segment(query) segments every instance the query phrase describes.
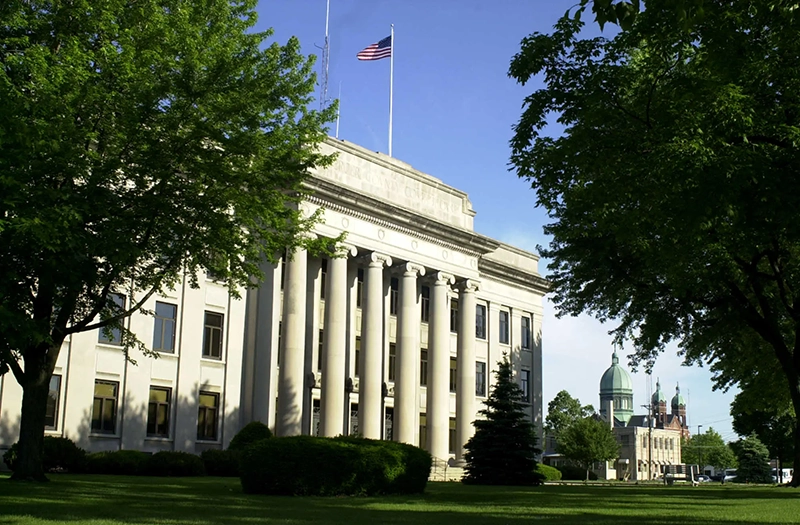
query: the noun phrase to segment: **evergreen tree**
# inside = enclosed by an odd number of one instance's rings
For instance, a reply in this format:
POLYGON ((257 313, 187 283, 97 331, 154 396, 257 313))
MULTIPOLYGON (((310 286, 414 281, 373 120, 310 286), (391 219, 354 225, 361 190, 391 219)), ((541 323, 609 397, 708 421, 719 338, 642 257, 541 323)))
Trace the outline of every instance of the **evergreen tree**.
POLYGON ((769 462, 769 452, 767 448, 758 438, 755 434, 751 435, 735 443, 734 446, 738 462, 738 466, 735 481, 743 483, 772 483, 771 472, 769 462))
POLYGON ((469 484, 494 485, 539 485, 543 479, 535 471, 537 464, 535 456, 541 451, 536 447, 536 438, 533 426, 526 416, 523 408, 524 402, 523 392, 512 380, 512 370, 508 357, 504 356, 495 374, 497 379, 486 402, 486 408, 479 413, 486 418, 474 422, 476 433, 465 445, 465 475, 462 481, 469 484))

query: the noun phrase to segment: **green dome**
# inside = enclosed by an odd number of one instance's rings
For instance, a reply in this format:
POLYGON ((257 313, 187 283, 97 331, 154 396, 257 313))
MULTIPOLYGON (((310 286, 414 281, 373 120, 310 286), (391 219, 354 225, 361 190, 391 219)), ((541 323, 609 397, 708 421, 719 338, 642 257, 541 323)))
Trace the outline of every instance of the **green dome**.
POLYGON ((660 384, 660 380, 657 380, 656 391, 652 397, 652 404, 666 403, 666 397, 661 389, 660 384))
POLYGON ((632 394, 633 390, 632 381, 630 375, 624 368, 619 365, 619 360, 615 351, 612 355, 612 365, 603 373, 600 383, 600 394, 609 393, 616 393, 623 392, 632 394))
POLYGON ((672 398, 671 405, 673 408, 677 408, 681 406, 686 406, 686 403, 683 397, 680 393, 679 385, 676 385, 676 395, 672 398))

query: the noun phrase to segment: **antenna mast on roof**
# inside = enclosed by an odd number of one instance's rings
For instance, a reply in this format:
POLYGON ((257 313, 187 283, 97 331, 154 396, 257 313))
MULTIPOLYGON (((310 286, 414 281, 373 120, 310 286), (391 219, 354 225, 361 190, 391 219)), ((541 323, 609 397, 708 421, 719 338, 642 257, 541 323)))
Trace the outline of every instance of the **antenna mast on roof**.
POLYGON ((325 38, 323 48, 322 46, 321 83, 320 110, 324 110, 328 104, 328 81, 329 59, 330 50, 329 47, 329 24, 330 0, 327 0, 325 31, 325 38))

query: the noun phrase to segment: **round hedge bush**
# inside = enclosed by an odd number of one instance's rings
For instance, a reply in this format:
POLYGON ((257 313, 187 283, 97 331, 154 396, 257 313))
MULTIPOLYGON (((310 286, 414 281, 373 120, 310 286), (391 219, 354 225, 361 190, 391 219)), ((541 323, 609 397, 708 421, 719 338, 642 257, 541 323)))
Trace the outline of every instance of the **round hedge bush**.
POLYGON ((87 469, 89 473, 96 474, 123 475, 143 475, 147 474, 147 468, 150 457, 150 454, 135 450, 120 450, 108 452, 99 452, 91 454, 87 457, 87 469))
POLYGON ((149 456, 146 466, 146 474, 152 476, 185 477, 206 475, 203 461, 199 456, 190 453, 175 451, 163 451, 149 456))
MULTIPOLYGON (((70 439, 65 437, 49 436, 45 436, 43 441, 42 460, 43 468, 45 472, 66 472, 77 473, 84 472, 86 468, 86 461, 87 456, 85 451, 79 447, 70 439)), ((3 459, 7 466, 11 471, 15 470, 18 452, 18 443, 14 443, 3 455, 3 459)))
POLYGON ((232 439, 228 448, 229 451, 242 451, 250 445, 261 440, 271 438, 272 434, 267 425, 258 421, 253 421, 241 429, 232 439))
POLYGON ((562 473, 556 468, 551 466, 538 463, 536 468, 536 472, 541 475, 544 481, 558 481, 562 479, 562 473))
MULTIPOLYGON (((586 481, 586 470, 580 467, 568 465, 563 465, 556 468, 561 472, 563 480, 569 480, 586 481)), ((598 480, 596 473, 589 471, 589 480, 598 480)))
POLYGON ((239 476, 239 455, 238 451, 209 449, 204 451, 201 455, 205 468, 206 474, 210 476, 233 477, 239 476))
POLYGON ((382 441, 357 438, 323 438, 308 436, 296 436, 261 440, 242 451, 239 468, 242 486, 245 493, 284 495, 310 495, 327 496, 352 495, 406 494, 423 492, 430 472, 431 456, 425 451, 414 446, 388 441, 382 441))

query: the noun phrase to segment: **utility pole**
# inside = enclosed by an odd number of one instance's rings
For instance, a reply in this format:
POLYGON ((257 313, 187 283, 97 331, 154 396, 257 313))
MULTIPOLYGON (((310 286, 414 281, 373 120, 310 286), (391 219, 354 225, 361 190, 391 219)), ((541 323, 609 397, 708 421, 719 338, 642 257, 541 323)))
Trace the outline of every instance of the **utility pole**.
MULTIPOLYGON (((701 473, 705 473, 704 467, 702 459, 702 453, 703 449, 701 446, 699 449, 698 447, 699 453, 699 458, 701 473)), ((697 434, 698 438, 700 435, 700 429, 704 426, 700 424, 696 426, 698 427, 697 434)))
POLYGON ((648 469, 648 480, 652 480, 652 436, 653 420, 652 407, 653 405, 649 404, 645 404, 640 407, 647 409, 648 437, 648 459, 647 463, 648 469))

